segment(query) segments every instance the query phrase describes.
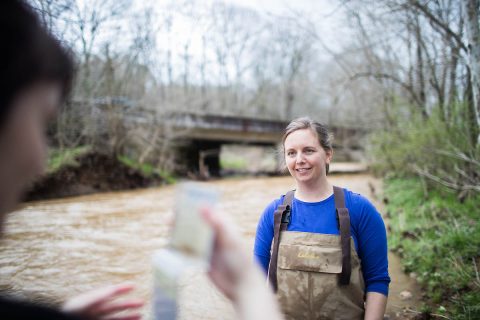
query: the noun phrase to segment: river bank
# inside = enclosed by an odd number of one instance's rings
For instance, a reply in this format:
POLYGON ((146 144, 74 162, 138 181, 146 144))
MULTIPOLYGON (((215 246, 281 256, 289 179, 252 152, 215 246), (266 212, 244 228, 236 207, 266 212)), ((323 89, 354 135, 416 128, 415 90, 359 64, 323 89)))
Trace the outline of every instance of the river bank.
POLYGON ((408 178, 386 180, 385 194, 390 222, 390 248, 402 258, 402 268, 420 283, 425 293, 424 303, 421 308, 422 313, 419 317, 423 319, 437 318, 450 319, 480 319, 480 281, 478 267, 480 263, 480 225, 478 221, 478 207, 480 198, 471 197, 466 199, 460 199, 453 193, 437 189, 426 190, 420 179, 408 178))
POLYGON ((34 182, 29 189, 25 196, 24 201, 30 201, 52 199, 91 194, 105 192, 136 189, 164 185, 169 183, 169 179, 152 170, 149 171, 139 166, 125 157, 117 157, 96 152, 86 151, 74 155, 71 160, 53 170, 48 170, 46 174, 34 182))

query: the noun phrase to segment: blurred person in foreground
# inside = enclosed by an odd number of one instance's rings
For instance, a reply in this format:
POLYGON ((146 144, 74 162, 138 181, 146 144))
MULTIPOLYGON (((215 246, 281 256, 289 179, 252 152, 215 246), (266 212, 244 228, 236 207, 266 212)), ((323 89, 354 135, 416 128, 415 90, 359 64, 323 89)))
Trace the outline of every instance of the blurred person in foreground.
MULTIPOLYGON (((0 222, 0 229, 7 213, 15 209, 25 188, 44 170, 47 146, 45 131, 50 120, 54 119, 58 108, 66 98, 70 90, 74 73, 73 59, 69 52, 63 48, 57 40, 43 28, 33 10, 26 2, 19 0, 0 1, 0 38, 3 46, 0 52, 0 222)), ((215 248, 211 263, 210 274, 211 279, 226 296, 231 299, 241 319, 281 319, 273 294, 263 283, 261 272, 242 249, 240 238, 236 230, 214 213, 206 209, 204 213, 205 218, 215 230, 216 236, 215 248)), ((143 301, 125 296, 135 288, 129 284, 120 284, 92 291, 68 300, 58 309, 26 301, 19 301, 0 293, 0 319, 101 319, 132 320, 141 318, 139 308, 143 306, 143 301)))

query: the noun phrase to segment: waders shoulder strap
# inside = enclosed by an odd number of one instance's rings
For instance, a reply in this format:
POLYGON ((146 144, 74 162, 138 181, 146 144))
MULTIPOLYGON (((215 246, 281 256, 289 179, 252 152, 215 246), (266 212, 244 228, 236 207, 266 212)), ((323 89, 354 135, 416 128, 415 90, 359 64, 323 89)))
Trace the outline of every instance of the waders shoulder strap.
POLYGON ((288 192, 285 196, 281 205, 279 205, 274 213, 274 235, 270 261, 268 273, 268 277, 274 291, 277 292, 277 268, 278 252, 280 240, 280 232, 286 230, 290 221, 291 207, 294 195, 294 190, 288 192))
POLYGON ((350 226, 350 218, 348 209, 346 207, 344 197, 344 192, 342 188, 334 186, 334 195, 337 218, 338 223, 340 232, 342 253, 342 271, 339 277, 339 285, 347 285, 350 283, 351 269, 351 244, 350 237, 351 239, 350 226))

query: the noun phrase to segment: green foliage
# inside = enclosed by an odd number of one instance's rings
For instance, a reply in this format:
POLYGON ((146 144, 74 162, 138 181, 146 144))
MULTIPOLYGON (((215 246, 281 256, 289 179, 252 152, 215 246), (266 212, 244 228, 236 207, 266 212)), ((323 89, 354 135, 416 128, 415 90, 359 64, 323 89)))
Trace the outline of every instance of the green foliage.
POLYGON ((386 179, 385 188, 385 195, 389 200, 387 208, 391 218, 390 224, 391 230, 389 237, 390 247, 401 255, 403 266, 406 272, 414 272, 418 275, 417 279, 424 289, 429 300, 437 305, 431 312, 445 314, 454 319, 480 319, 480 281, 478 274, 480 266, 480 228, 478 212, 480 205, 480 196, 476 195, 460 203, 454 193, 447 194, 438 190, 432 190, 426 195, 421 181, 417 178, 386 179))
POLYGON ((419 112, 410 110, 406 113, 404 107, 397 106, 391 116, 392 124, 387 128, 373 134, 370 141, 369 153, 371 157, 373 171, 378 174, 389 177, 397 177, 420 176, 424 177, 425 186, 427 190, 432 187, 436 188, 440 185, 444 186, 459 193, 464 192, 470 195, 479 191, 480 179, 478 172, 480 172, 480 147, 472 138, 474 129, 465 114, 466 104, 458 103, 448 109, 452 112, 447 119, 435 108, 426 120, 419 112))
POLYGON ((245 170, 249 167, 245 159, 237 158, 232 158, 234 157, 226 159, 221 159, 220 164, 220 165, 222 169, 241 170, 245 170))
POLYGON ((168 184, 172 184, 176 182, 176 178, 170 173, 157 168, 153 165, 149 163, 141 163, 136 160, 129 157, 125 155, 118 156, 118 160, 125 165, 141 172, 144 176, 149 177, 156 175, 164 179, 168 184))
POLYGON ((71 148, 53 149, 49 150, 48 158, 47 163, 47 173, 53 173, 65 166, 74 166, 78 165, 76 158, 82 155, 87 153, 91 150, 90 146, 78 146, 80 147, 71 148))

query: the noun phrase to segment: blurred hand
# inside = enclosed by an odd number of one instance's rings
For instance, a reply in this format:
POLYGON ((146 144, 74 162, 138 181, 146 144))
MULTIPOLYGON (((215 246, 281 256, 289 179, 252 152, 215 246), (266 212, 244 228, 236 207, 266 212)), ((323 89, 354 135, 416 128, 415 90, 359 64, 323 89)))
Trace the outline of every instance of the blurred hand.
POLYGON ((64 303, 62 309, 64 312, 73 314, 82 318, 95 320, 99 319, 112 320, 137 320, 142 319, 138 309, 144 305, 143 301, 136 299, 127 299, 120 301, 116 299, 123 297, 134 289, 134 286, 130 284, 119 284, 98 289, 85 293, 70 299, 64 303), (125 311, 129 312, 126 314, 118 315, 119 312, 123 312, 125 311))
POLYGON ((222 292, 231 300, 241 320, 256 320, 271 319, 280 320, 284 319, 280 311, 278 304, 270 287, 267 286, 265 276, 258 265, 253 262, 253 260, 243 247, 240 234, 234 224, 221 217, 210 209, 204 209, 202 212, 204 219, 213 227, 215 234, 215 238, 209 274, 212 281, 217 287, 222 292))
POLYGON ((223 219, 210 209, 206 208, 202 212, 203 218, 213 227, 215 234, 215 238, 214 245, 209 273, 210 278, 220 291, 226 295, 231 300, 235 300, 241 283, 253 268, 253 264, 242 246, 241 237, 237 229, 230 222, 223 219))

